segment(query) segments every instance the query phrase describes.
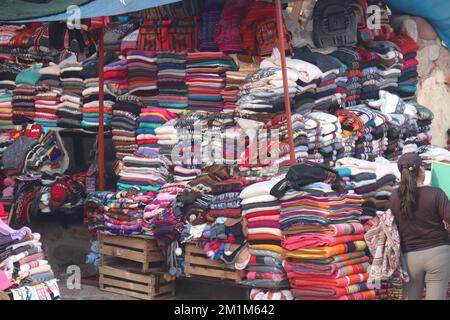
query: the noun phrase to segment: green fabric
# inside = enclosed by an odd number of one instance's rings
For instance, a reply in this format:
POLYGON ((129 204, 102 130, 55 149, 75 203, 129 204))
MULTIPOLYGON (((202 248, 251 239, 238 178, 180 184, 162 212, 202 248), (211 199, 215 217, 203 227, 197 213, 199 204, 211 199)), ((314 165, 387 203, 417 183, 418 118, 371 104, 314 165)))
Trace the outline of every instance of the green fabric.
POLYGON ((36 86, 41 76, 39 72, 42 66, 37 64, 36 64, 31 67, 31 68, 21 71, 16 77, 16 83, 28 84, 32 86, 36 86))
POLYGON ((0 17, 0 21, 5 21, 22 20, 43 17, 66 12, 67 8, 72 5, 78 6, 83 5, 92 1, 93 0, 51 0, 47 3, 35 3, 22 0, 3 0, 1 10, 0 17))

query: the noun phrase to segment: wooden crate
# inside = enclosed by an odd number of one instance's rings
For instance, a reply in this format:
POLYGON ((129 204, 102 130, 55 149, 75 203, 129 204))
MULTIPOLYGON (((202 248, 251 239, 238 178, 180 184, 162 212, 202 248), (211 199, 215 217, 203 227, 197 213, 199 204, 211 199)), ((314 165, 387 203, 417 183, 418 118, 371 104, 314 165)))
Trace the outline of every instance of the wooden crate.
POLYGON ((114 262, 107 262, 100 266, 99 271, 100 276, 99 280, 100 288, 101 290, 145 300, 160 300, 169 298, 175 296, 175 282, 169 282, 165 280, 162 274, 144 273, 140 271, 140 265, 135 262, 116 259, 114 262))
POLYGON ((227 280, 231 280, 237 283, 241 283, 245 278, 245 271, 241 270, 235 270, 230 268, 222 261, 215 261, 208 258, 203 249, 196 244, 189 243, 185 245, 185 261, 184 274, 188 277, 200 276, 227 280))
POLYGON ((139 236, 105 235, 99 235, 100 246, 101 264, 106 257, 115 257, 127 260, 138 262, 142 264, 141 272, 157 271, 161 271, 164 263, 166 261, 162 252, 162 247, 156 239, 152 237, 137 235, 139 236))

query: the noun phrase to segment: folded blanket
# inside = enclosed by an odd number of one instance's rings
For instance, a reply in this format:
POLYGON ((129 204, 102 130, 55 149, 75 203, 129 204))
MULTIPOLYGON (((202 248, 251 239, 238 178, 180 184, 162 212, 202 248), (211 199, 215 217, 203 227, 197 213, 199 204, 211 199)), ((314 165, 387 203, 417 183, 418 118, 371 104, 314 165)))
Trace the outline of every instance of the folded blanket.
POLYGON ((367 247, 365 241, 355 241, 344 244, 339 244, 334 246, 326 247, 313 248, 297 249, 293 251, 287 252, 284 253, 286 257, 290 257, 302 259, 319 259, 328 258, 332 256, 350 252, 359 251, 363 250, 367 247))
POLYGON ((283 237, 283 247, 288 250, 293 250, 301 248, 310 248, 326 246, 334 246, 339 244, 343 244, 349 242, 364 240, 364 234, 349 235, 337 236, 332 236, 316 234, 303 234, 303 235, 283 237))

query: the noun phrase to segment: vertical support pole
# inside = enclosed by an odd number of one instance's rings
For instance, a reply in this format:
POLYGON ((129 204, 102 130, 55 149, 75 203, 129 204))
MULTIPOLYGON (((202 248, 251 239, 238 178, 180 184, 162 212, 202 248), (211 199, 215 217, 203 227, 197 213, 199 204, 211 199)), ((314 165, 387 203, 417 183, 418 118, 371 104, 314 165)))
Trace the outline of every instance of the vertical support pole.
POLYGON ((290 161, 291 165, 297 164, 296 163, 293 136, 290 101, 288 83, 286 62, 285 49, 284 40, 283 42, 284 35, 283 20, 281 4, 281 0, 275 0, 276 8, 277 29, 278 33, 278 45, 281 56, 281 62, 283 81, 284 92, 285 102, 285 112, 287 117, 288 139, 290 155, 290 161))

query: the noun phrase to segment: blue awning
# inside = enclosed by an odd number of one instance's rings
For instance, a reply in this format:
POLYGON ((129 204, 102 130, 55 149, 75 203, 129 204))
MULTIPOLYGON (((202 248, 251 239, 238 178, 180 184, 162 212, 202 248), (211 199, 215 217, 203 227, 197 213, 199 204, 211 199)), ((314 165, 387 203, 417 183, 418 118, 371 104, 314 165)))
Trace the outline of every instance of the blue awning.
MULTIPOLYGON (((103 16, 112 16, 146 9, 172 3, 178 2, 181 0, 94 0, 79 6, 80 10, 80 18, 82 19, 103 16)), ((33 18, 24 17, 19 20, 6 19, 3 8, 0 11, 0 21, 10 23, 15 22, 19 23, 34 22, 64 21, 70 19, 73 12, 67 11, 62 12, 60 7, 56 14, 37 17, 34 14, 33 18)), ((46 4, 39 4, 42 6, 46 6, 46 4)), ((13 8, 8 8, 8 10, 13 10, 13 8)), ((76 1, 71 1, 72 3, 76 3, 76 1)))
POLYGON ((440 37, 450 49, 450 0, 426 0, 428 1, 420 0, 385 0, 385 2, 394 13, 400 13, 407 14, 424 18, 430 22, 435 28, 440 37))

